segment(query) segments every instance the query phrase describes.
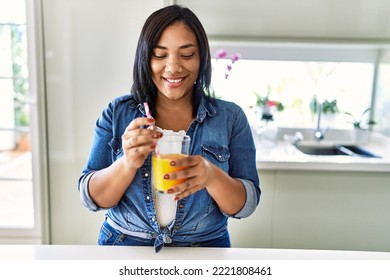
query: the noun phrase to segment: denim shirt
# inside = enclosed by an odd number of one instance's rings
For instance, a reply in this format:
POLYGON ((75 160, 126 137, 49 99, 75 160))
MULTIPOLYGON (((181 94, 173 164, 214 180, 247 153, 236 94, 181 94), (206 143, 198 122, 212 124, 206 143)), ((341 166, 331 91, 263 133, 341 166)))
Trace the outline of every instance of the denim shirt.
MULTIPOLYGON (((191 138, 190 154, 202 156, 220 168, 232 177, 240 180, 246 188, 246 202, 242 209, 234 215, 230 216, 223 212, 209 194, 205 188, 185 198, 178 201, 176 216, 175 220, 165 228, 160 228, 157 219, 152 197, 151 182, 151 154, 147 157, 143 165, 138 170, 132 182, 129 186, 118 204, 108 209, 107 217, 125 232, 135 236, 156 240, 155 246, 160 246, 164 243, 203 241, 211 240, 219 237, 227 233, 227 221, 229 217, 240 218, 246 217, 253 213, 259 202, 261 193, 260 189, 255 157, 256 153, 251 130, 244 112, 239 106, 233 103, 216 99, 213 103, 203 96, 198 108, 197 117, 188 128, 187 133, 191 138)), ((86 165, 79 180, 79 188, 81 200, 84 206, 93 211, 103 210, 90 197, 88 189, 88 181, 93 172, 107 167, 123 155, 121 137, 129 123, 135 118, 145 116, 143 105, 136 103, 132 94, 113 99, 96 122, 94 140, 90 155, 86 165)))

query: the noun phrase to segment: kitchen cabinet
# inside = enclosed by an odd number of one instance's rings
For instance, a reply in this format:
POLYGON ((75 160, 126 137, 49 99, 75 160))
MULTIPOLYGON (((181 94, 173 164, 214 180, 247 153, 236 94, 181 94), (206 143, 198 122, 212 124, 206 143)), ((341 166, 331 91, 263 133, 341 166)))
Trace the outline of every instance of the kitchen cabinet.
POLYGON ((390 212, 390 173, 363 172, 309 171, 292 170, 288 171, 278 170, 260 171, 262 183, 262 199, 258 208, 252 216, 246 219, 231 221, 229 225, 233 246, 238 247, 308 249, 329 249, 375 251, 390 251, 390 220, 388 216, 390 212))
POLYGON ((247 0, 244 5, 241 1, 211 0, 181 0, 176 2, 187 6, 195 12, 202 22, 208 34, 212 38, 224 37, 235 38, 243 38, 243 37, 272 39, 279 38, 287 38, 300 40, 306 38, 327 40, 331 39, 346 40, 356 39, 361 40, 381 40, 390 38, 388 14, 390 13, 390 6, 387 1, 351 1, 325 0, 309 1, 305 0, 287 1, 269 1, 247 0))
POLYGON ((275 172, 269 171, 260 172, 261 190, 262 191, 259 205, 252 215, 243 219, 229 219, 229 228, 232 245, 232 247, 263 248, 271 248, 273 236, 272 237, 274 204, 273 202, 275 193, 275 172))

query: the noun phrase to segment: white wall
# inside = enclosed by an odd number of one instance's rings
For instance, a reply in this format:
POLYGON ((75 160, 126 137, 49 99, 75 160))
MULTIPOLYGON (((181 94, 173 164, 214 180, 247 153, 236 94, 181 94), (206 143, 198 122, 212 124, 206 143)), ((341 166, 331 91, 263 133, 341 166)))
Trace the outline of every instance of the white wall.
POLYGON ((136 43, 142 26, 149 13, 163 6, 163 1, 149 0, 145 1, 125 0, 43 0, 43 14, 47 95, 49 159, 50 215, 52 244, 95 244, 104 213, 92 213, 81 205, 77 188, 77 181, 89 153, 95 122, 102 110, 112 98, 128 92, 131 86, 133 58, 135 53, 136 43))

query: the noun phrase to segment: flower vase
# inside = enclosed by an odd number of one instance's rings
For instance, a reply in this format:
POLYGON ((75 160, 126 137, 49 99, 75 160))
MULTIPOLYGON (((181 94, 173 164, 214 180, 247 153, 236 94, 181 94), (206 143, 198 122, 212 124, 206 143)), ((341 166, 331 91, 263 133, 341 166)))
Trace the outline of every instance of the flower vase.
POLYGON ((354 128, 353 131, 353 142, 359 144, 363 144, 368 142, 369 138, 370 131, 368 129, 354 128))
POLYGON ((258 136, 259 143, 261 147, 259 148, 271 148, 275 146, 276 146, 278 138, 278 128, 275 123, 271 120, 263 120, 259 126, 256 131, 256 133, 258 136))
POLYGON ((324 127, 333 127, 336 120, 336 114, 334 113, 322 113, 322 117, 321 115, 322 120, 321 120, 323 128, 324 127))

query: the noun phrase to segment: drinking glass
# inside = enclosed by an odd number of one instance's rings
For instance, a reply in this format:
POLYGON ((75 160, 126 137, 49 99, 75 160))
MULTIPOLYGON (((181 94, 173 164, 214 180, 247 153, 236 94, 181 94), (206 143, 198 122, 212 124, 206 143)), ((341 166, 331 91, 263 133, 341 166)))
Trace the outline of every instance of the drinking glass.
POLYGON ((190 137, 186 135, 165 135, 157 141, 156 147, 152 155, 152 186, 159 192, 166 193, 168 189, 186 180, 184 179, 177 179, 173 180, 169 179, 164 179, 164 175, 168 173, 176 171, 185 169, 185 166, 179 167, 171 166, 170 161, 175 160, 188 156, 189 152, 190 142, 190 137))

